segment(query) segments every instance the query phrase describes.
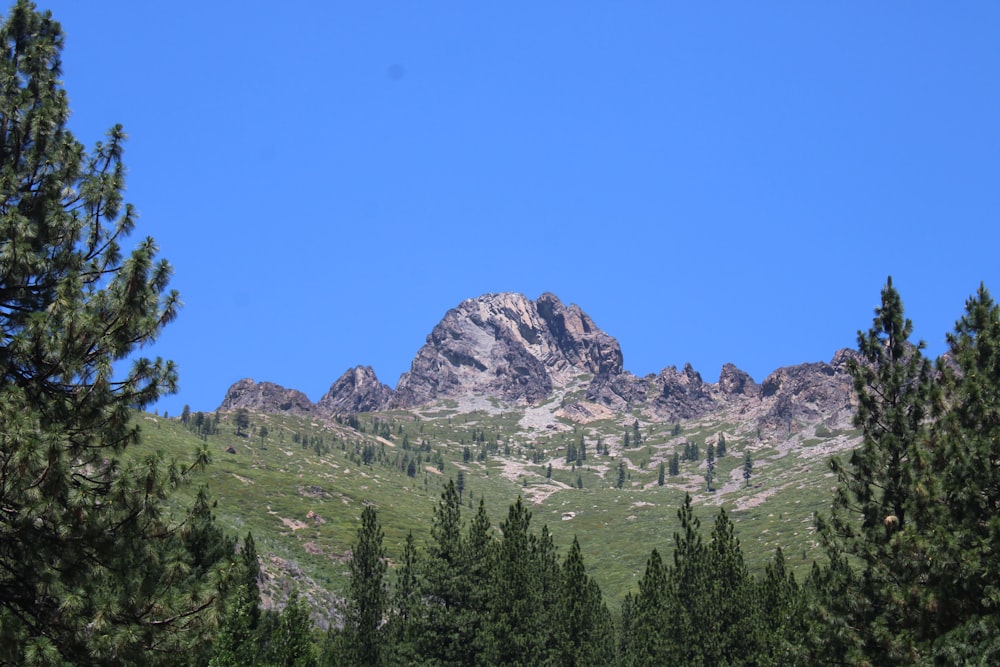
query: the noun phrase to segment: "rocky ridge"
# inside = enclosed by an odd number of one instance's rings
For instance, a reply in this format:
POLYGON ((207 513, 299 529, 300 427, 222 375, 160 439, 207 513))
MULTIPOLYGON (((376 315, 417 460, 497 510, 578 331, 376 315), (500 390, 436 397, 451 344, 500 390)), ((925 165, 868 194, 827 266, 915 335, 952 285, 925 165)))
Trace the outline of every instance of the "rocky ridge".
POLYGON ((754 422, 758 430, 792 429, 793 424, 825 422, 831 425, 847 425, 853 413, 853 390, 845 364, 853 351, 839 350, 829 363, 815 362, 777 369, 760 383, 730 363, 723 366, 717 383, 706 383, 692 366, 664 368, 660 373, 640 378, 623 369, 621 348, 617 340, 600 329, 576 304, 565 306, 556 296, 545 292, 536 301, 515 293, 498 293, 468 299, 446 313, 429 335, 395 389, 379 381, 370 365, 348 369, 315 405, 302 392, 244 378, 230 387, 219 409, 225 411, 243 407, 263 412, 290 412, 328 418, 338 415, 393 409, 414 409, 440 400, 484 396, 509 406, 531 407, 557 396, 564 397, 554 408, 573 420, 585 421, 638 410, 646 421, 671 422, 695 418, 718 410, 729 411, 742 422, 754 422), (569 390, 583 387, 583 397, 569 390))

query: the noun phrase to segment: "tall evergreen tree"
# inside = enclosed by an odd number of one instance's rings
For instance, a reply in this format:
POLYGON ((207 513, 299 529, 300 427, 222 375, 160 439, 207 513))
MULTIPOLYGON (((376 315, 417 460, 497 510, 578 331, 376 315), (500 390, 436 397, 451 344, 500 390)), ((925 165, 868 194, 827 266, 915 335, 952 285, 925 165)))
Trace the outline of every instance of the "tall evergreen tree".
POLYGON ((431 541, 421 568, 421 597, 424 601, 417 624, 417 654, 420 659, 440 665, 463 665, 471 643, 465 628, 469 604, 468 599, 470 592, 465 571, 465 553, 461 532, 461 507, 454 481, 449 480, 434 511, 431 528, 431 541))
POLYGON ((556 634, 559 642, 556 663, 570 667, 582 667, 586 665, 597 667, 613 664, 615 659, 614 631, 609 612, 603 602, 600 590, 595 581, 587 575, 579 543, 576 536, 562 565, 559 606, 553 621, 557 625, 556 634))
POLYGON ((229 602, 224 615, 224 623, 214 642, 214 651, 210 663, 210 667, 236 667, 255 664, 261 648, 261 639, 259 631, 260 618, 259 565, 256 549, 252 534, 248 532, 241 550, 238 564, 238 573, 235 581, 236 589, 229 602))
POLYGON ((484 629, 482 662, 491 665, 511 665, 544 664, 549 654, 547 630, 550 619, 546 616, 547 598, 546 571, 551 553, 549 546, 543 544, 540 551, 538 538, 530 532, 531 515, 520 496, 509 509, 507 518, 500 526, 502 537, 497 547, 497 557, 491 573, 489 607, 484 629))
POLYGON ((639 592, 631 601, 628 612, 627 627, 623 627, 623 641, 622 663, 627 667, 640 667, 665 663, 668 659, 673 660, 671 637, 679 629, 668 626, 669 583, 668 572, 657 550, 653 549, 647 562, 644 574, 639 583, 639 592))
MULTIPOLYGON (((317 663, 312 635, 313 626, 306 603, 299 597, 297 591, 293 591, 285 607, 278 616, 276 627, 267 642, 261 662, 269 666, 292 667, 314 667, 317 663)), ((377 662, 367 662, 363 660, 351 663, 356 665, 381 664, 377 662)))
POLYGON ((391 602, 391 612, 388 619, 385 634, 387 638, 387 663, 404 665, 416 663, 416 636, 417 626, 416 621, 420 611, 420 594, 418 574, 418 556, 412 531, 407 535, 396 576, 391 602))
POLYGON ((914 581, 915 552, 905 545, 909 536, 919 534, 922 516, 911 516, 911 511, 927 503, 920 498, 927 490, 920 481, 930 479, 922 469, 927 465, 927 419, 931 403, 931 366, 921 353, 924 343, 911 344, 912 322, 904 316, 902 301, 890 278, 882 291, 880 306, 876 309, 872 327, 858 335, 860 357, 848 362, 859 402, 855 423, 862 429, 863 441, 851 456, 849 468, 835 458, 830 463, 839 481, 830 517, 817 517, 818 529, 833 564, 853 558, 861 565, 861 577, 850 576, 848 568, 836 569, 831 565, 830 576, 840 576, 826 590, 836 597, 826 603, 839 611, 830 617, 827 644, 838 641, 849 660, 869 660, 879 664, 906 664, 917 651, 912 630, 921 624, 919 606, 910 596, 900 594, 900 582, 914 581), (855 601, 844 606, 844 599, 855 601))
POLYGON ((134 207, 125 203, 124 130, 116 125, 89 154, 67 129, 68 97, 61 84, 63 34, 58 22, 26 0, 12 6, 0 27, 0 311, 0 631, 0 663, 156 663, 174 659, 215 629, 205 611, 217 600, 221 569, 211 562, 199 563, 180 532, 185 518, 164 510, 172 491, 191 469, 152 452, 142 457, 125 452, 142 437, 131 415, 177 387, 173 363, 134 357, 178 313, 178 294, 167 290, 171 269, 166 261, 156 259, 157 245, 148 237, 127 254, 121 248, 137 222, 134 207))
POLYGON ((716 466, 714 445, 709 444, 707 448, 706 465, 706 469, 705 476, 707 489, 709 492, 714 491, 712 484, 714 480, 716 466))
POLYGON ((376 510, 369 504, 362 510, 361 523, 349 563, 350 579, 344 630, 345 644, 344 654, 350 665, 382 665, 383 634, 382 622, 387 609, 388 596, 385 579, 387 565, 383 545, 383 532, 377 520, 376 510))
POLYGON ((949 358, 938 361, 938 370, 943 379, 943 410, 931 429, 930 464, 917 470, 921 474, 914 511, 926 540, 903 533, 898 537, 911 552, 933 554, 916 573, 923 585, 921 626, 938 662, 955 664, 971 661, 998 662, 1000 656, 1000 596, 995 582, 1000 581, 1000 556, 996 547, 1000 542, 1000 384, 1000 310, 983 284, 966 302, 965 311, 948 337, 949 358))
POLYGON ((760 664, 786 665, 793 664, 804 664, 808 662, 804 647, 806 634, 809 632, 805 593, 796 581, 794 574, 787 569, 782 551, 779 546, 773 559, 766 565, 763 579, 757 583, 759 613, 756 636, 760 642, 760 664))

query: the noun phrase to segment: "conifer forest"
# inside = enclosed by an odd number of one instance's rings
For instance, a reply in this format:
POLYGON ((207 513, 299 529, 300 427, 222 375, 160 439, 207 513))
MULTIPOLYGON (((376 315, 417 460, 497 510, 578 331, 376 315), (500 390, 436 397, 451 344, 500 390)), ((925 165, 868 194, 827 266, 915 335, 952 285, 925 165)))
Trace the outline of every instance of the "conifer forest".
MULTIPOLYGON (((751 568, 726 508, 702 523, 687 496, 677 507, 672 549, 650 548, 644 570, 624 590, 604 590, 590 572, 585 538, 559 549, 546 524, 532 520, 531 504, 518 497, 497 526, 481 493, 474 502, 463 474, 445 476, 428 525, 412 525, 401 549, 387 547, 377 505, 364 505, 345 564, 348 584, 327 627, 318 626, 305 599, 293 590, 281 606, 262 606, 260 561, 254 534, 222 527, 204 471, 214 466, 207 442, 184 460, 138 447, 147 436, 136 415, 175 388, 179 374, 173 362, 140 354, 178 314, 179 298, 169 287, 171 269, 152 238, 138 236, 135 210, 125 200, 124 129, 117 125, 89 149, 68 131, 69 101, 60 81, 63 34, 57 19, 20 0, 3 16, 0 64, 0 655, 0 665, 524 665, 594 666, 851 665, 1000 665, 1000 309, 983 284, 967 299, 940 359, 926 357, 891 278, 885 283, 873 320, 857 335, 857 355, 850 361, 860 445, 829 460, 832 494, 813 521, 821 552, 806 572, 790 569, 787 550, 775 549, 764 566, 751 568)), ((708 490, 716 461, 732 458, 725 438, 708 447, 708 490)), ((741 452, 737 473, 748 487, 759 469, 741 452)), ((659 485, 683 463, 676 455, 656 470, 659 485)), ((571 459, 586 455, 582 438, 571 459)), ((401 472, 415 477, 413 460, 401 472)))

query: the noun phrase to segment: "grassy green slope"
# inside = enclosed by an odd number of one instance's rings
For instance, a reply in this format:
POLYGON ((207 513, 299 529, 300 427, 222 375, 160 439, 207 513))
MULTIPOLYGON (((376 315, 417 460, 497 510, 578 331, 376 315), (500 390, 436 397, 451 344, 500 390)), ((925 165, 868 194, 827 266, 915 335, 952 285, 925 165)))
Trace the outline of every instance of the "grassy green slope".
MULTIPOLYGON (((448 402, 428 411, 362 415, 359 429, 293 416, 252 414, 251 437, 236 435, 230 416, 222 415, 217 434, 205 438, 214 462, 196 481, 209 485, 220 523, 240 537, 252 530, 268 579, 265 596, 280 602, 294 585, 320 607, 329 606, 346 584, 346 563, 364 502, 376 505, 389 559, 398 558, 407 532, 412 530, 419 544, 427 542, 433 512, 445 481, 463 471, 466 506, 483 499, 496 526, 519 493, 529 500, 536 529, 546 524, 563 553, 575 534, 580 539, 585 560, 613 606, 636 587, 650 551, 656 546, 669 561, 677 512, 686 491, 692 493, 705 540, 719 507, 724 507, 734 521, 751 568, 759 571, 780 545, 790 565, 802 574, 820 554, 813 533, 813 513, 828 508, 832 483, 826 464, 829 452, 849 446, 854 434, 808 430, 780 442, 762 442, 733 435, 736 426, 711 418, 683 424, 680 435, 672 435, 670 424, 643 425, 643 444, 621 451, 624 424, 633 418, 574 425, 565 421, 539 429, 525 428, 523 411, 482 410, 463 414, 448 402), (657 466, 681 449, 685 440, 699 443, 701 462, 682 462, 680 475, 657 485, 657 466), (704 489, 705 445, 721 431, 726 431, 728 455, 719 460, 714 493, 704 489), (589 455, 581 468, 565 464, 566 447, 584 437, 589 455), (404 454, 414 456, 421 442, 429 446, 416 477, 409 477, 400 465, 404 454), (749 489, 741 477, 744 449, 750 448, 755 466, 749 489), (375 446, 376 462, 365 466, 356 452, 367 445, 375 446), (624 459, 629 473, 623 488, 616 488, 619 461, 624 459), (612 455, 596 455, 597 440, 611 445, 612 455), (261 426, 267 426, 267 438, 260 439, 261 426), (551 480, 545 477, 549 463, 553 467, 551 480), (466 446, 472 459, 463 460, 466 446), (404 436, 411 450, 403 451, 404 436), (437 457, 445 463, 439 473, 437 457)), ((189 457, 203 440, 177 420, 142 414, 143 442, 140 450, 159 449, 172 456, 189 457)))

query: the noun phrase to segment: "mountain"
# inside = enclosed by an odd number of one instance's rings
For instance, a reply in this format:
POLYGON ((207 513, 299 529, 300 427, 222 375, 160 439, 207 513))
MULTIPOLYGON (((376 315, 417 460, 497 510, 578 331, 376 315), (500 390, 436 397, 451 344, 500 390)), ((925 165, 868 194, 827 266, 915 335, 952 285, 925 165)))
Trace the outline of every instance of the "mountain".
MULTIPOLYGON (((814 514, 828 507, 831 481, 827 458, 857 445, 854 390, 846 364, 857 353, 840 349, 830 359, 777 368, 760 382, 732 364, 723 365, 717 382, 708 382, 689 364, 640 377, 624 369, 621 345, 577 305, 566 305, 548 292, 533 300, 520 294, 498 293, 467 299, 443 315, 394 388, 380 381, 370 366, 357 366, 344 372, 314 404, 301 391, 245 378, 230 387, 218 411, 251 410, 250 428, 240 432, 231 416, 217 415, 209 437, 216 455, 211 474, 220 519, 237 531, 252 530, 262 550, 267 594, 278 605, 292 585, 308 592, 317 610, 332 609, 328 596, 344 589, 344 562, 355 536, 357 515, 365 504, 377 505, 394 555, 410 528, 429 525, 443 482, 462 473, 469 503, 488 496, 493 525, 499 525, 506 504, 521 495, 564 547, 577 535, 588 544, 588 559, 605 592, 620 603, 653 546, 662 546, 674 529, 677 503, 687 493, 708 521, 715 506, 725 505, 744 536, 750 564, 759 569, 780 545, 794 570, 805 573, 820 550, 812 527, 814 514), (718 458, 714 481, 707 483, 705 455, 710 446, 720 447, 724 440, 728 453, 718 458), (657 473, 681 456, 678 470, 664 479, 657 473), (752 459, 752 477, 744 476, 744 456, 752 459)), ((176 450, 189 449, 177 424, 176 450)))
POLYGON ((548 398, 554 390, 566 387, 582 375, 609 376, 622 373, 622 353, 617 340, 600 330, 589 316, 576 305, 566 306, 554 295, 545 293, 534 302, 519 293, 486 294, 467 300, 448 312, 432 331, 414 359, 410 371, 401 376, 392 406, 406 408, 426 404, 440 398, 455 398, 468 395, 486 395, 514 404, 535 404, 548 398))
POLYGON ((226 412, 242 408, 265 413, 276 413, 307 414, 312 412, 314 405, 303 392, 292 389, 287 389, 279 385, 269 382, 262 382, 258 383, 249 378, 244 378, 230 386, 218 410, 226 412))
POLYGON ((618 341, 601 329, 577 304, 565 305, 554 295, 546 292, 534 301, 518 293, 494 293, 468 299, 446 313, 429 335, 395 389, 379 381, 370 365, 348 369, 314 405, 303 393, 271 383, 243 379, 231 386, 218 410, 227 411, 242 407, 266 413, 311 414, 321 418, 394 409, 415 409, 442 400, 485 398, 510 407, 528 407, 554 401, 553 410, 565 419, 582 423, 616 414, 634 413, 652 423, 672 423, 724 412, 745 427, 760 433, 790 432, 794 426, 822 422, 834 426, 848 426, 853 412, 853 390, 845 365, 852 351, 837 351, 829 363, 813 362, 776 369, 758 385, 750 375, 729 363, 723 366, 717 383, 707 383, 692 366, 664 368, 660 373, 640 378, 623 369, 623 355, 618 341))
POLYGON ((356 366, 346 372, 331 385, 330 389, 316 404, 316 410, 319 414, 328 416, 376 411, 385 407, 391 402, 394 392, 389 386, 380 382, 371 366, 356 366))

